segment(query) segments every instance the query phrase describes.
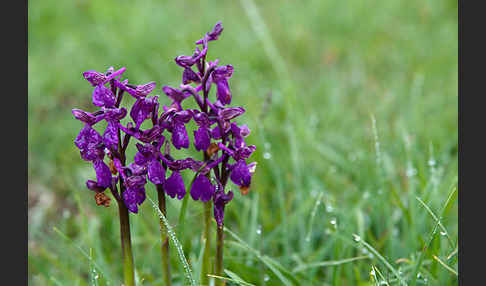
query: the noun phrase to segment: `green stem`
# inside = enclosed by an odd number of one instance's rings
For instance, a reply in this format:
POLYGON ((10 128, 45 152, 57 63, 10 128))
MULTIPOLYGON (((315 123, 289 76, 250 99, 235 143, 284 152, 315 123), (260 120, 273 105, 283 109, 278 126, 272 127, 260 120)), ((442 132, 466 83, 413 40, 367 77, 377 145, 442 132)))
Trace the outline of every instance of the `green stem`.
MULTIPOLYGON (((217 228, 216 257, 216 275, 219 276, 223 277, 223 246, 224 242, 223 237, 223 225, 218 225, 217 228)), ((216 282, 216 286, 224 286, 225 284, 225 280, 221 279, 217 279, 216 282)))
POLYGON ((183 237, 185 221, 186 211, 187 211, 187 207, 189 196, 190 191, 192 187, 192 185, 195 180, 195 179, 199 173, 198 171, 193 178, 186 192, 187 196, 186 194, 183 199, 182 204, 179 215, 178 225, 179 231, 179 237, 183 237))
POLYGON ((211 201, 202 203, 204 204, 204 228, 202 240, 204 244, 204 252, 201 270, 201 275, 200 279, 201 281, 201 285, 209 285, 209 277, 206 275, 211 273, 210 252, 211 243, 210 236, 211 214, 211 201))
MULTIPOLYGON (((164 286, 170 286, 171 284, 170 264, 169 243, 169 239, 166 227, 162 219, 159 219, 160 227, 161 240, 162 244, 161 246, 162 266, 162 271, 165 283, 164 286)), ((165 193, 161 184, 157 184, 158 201, 158 205, 159 209, 164 216, 167 218, 165 193)))
POLYGON ((120 225, 121 241, 122 253, 124 276, 124 286, 135 286, 134 269, 133 257, 131 243, 130 230, 129 215, 128 210, 122 201, 118 202, 119 209, 120 225))

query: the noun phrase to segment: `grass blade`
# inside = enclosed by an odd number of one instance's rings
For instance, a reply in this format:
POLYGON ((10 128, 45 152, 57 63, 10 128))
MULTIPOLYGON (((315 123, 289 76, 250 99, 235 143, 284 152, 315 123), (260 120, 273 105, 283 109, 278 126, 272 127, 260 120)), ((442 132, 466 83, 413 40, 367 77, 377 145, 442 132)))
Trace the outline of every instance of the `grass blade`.
POLYGON ((265 23, 263 19, 258 10, 257 6, 253 0, 241 0, 241 6, 243 7, 255 33, 256 33, 263 45, 265 53, 272 59, 271 63, 276 73, 283 79, 289 78, 287 66, 283 58, 278 51, 272 39, 265 23))
POLYGON ((458 276, 458 273, 452 268, 446 264, 440 259, 437 256, 433 255, 433 258, 437 261, 446 269, 455 275, 458 276))
POLYGON ((419 197, 416 197, 416 198, 427 211, 430 215, 435 221, 438 225, 442 231, 446 236, 452 248, 454 245, 454 243, 450 237, 449 234, 446 229, 441 222, 439 218, 437 218, 437 217, 426 203, 422 201, 419 197))
MULTIPOLYGON (((437 220, 433 229, 429 237, 429 239, 424 247, 421 252, 417 263, 412 274, 412 279, 413 279, 411 284, 414 285, 416 284, 417 274, 418 273, 422 263, 423 258, 425 254, 426 249, 427 249, 435 236, 437 229, 439 226, 440 220, 437 220)), ((454 188, 450 195, 448 197, 442 208, 441 213, 442 216, 448 207, 451 203, 452 204, 455 199, 454 195, 456 192, 457 188, 454 188)))
POLYGON ((457 255, 458 249, 458 247, 456 247, 454 251, 450 254, 448 255, 447 260, 448 260, 454 256, 456 253, 457 255))
POLYGON ((325 261, 307 264, 302 265, 294 269, 292 272, 298 272, 311 268, 319 267, 332 266, 340 265, 358 260, 368 259, 371 257, 365 256, 357 256, 359 257, 346 258, 346 259, 331 261, 325 261))
POLYGON ((248 286, 254 286, 254 284, 249 283, 245 281, 235 273, 227 269, 224 269, 224 272, 229 276, 237 283, 241 285, 248 286))
POLYGON ((308 243, 310 241, 311 237, 313 224, 317 211, 318 207, 320 206, 323 195, 323 192, 320 192, 310 216, 308 233, 307 234, 305 239, 308 243))
POLYGON ((225 227, 224 226, 224 231, 228 232, 231 236, 237 240, 238 241, 229 241, 228 243, 235 245, 239 247, 247 250, 252 253, 268 267, 281 281, 284 285, 288 286, 292 285, 291 283, 272 262, 273 262, 268 256, 264 255, 262 255, 259 251, 254 249, 251 247, 234 233, 230 230, 225 227))
POLYGON ((393 273, 397 278, 401 285, 407 285, 396 269, 375 249, 370 245, 359 237, 358 235, 354 234, 355 241, 356 241, 364 246, 372 253, 393 273))
MULTIPOLYGON (((387 280, 384 276, 379 270, 378 267, 374 266, 372 266, 374 272, 375 270, 375 273, 379 273, 378 274, 382 280, 382 282, 379 282, 377 278, 376 281, 376 283, 379 285, 381 285, 383 281, 385 284, 386 285, 390 286, 387 280)), ((376 279, 376 276, 375 277, 376 279)))
POLYGON ((186 259, 183 251, 182 246, 178 240, 172 228, 166 218, 159 209, 156 203, 147 195, 147 197, 150 201, 151 202, 154 209, 157 213, 159 217, 163 220, 165 226, 168 234, 176 248, 178 255, 180 260, 183 265, 184 270, 186 274, 186 277, 190 283, 191 286, 195 286, 197 285, 193 277, 191 268, 190 267, 186 259))
POLYGON ((206 275, 213 278, 214 278, 233 282, 239 284, 237 285, 250 286, 254 286, 256 285, 243 281, 239 276, 232 272, 225 269, 225 272, 232 278, 225 277, 209 274, 206 275))
POLYGON ((99 272, 110 280, 112 280, 111 278, 106 275, 105 274, 101 268, 92 258, 89 254, 78 245, 73 242, 69 237, 62 232, 56 227, 53 227, 53 230, 63 238, 68 241, 77 248, 84 257, 87 258, 91 265, 95 267, 92 268, 97 268, 99 272))

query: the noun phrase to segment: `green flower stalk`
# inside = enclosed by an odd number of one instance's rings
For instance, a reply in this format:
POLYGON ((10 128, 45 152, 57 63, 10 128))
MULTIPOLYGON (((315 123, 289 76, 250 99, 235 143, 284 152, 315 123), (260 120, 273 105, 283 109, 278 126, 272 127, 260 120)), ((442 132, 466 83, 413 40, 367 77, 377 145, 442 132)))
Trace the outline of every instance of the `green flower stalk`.
POLYGON ((211 211, 212 205, 211 201, 203 202, 204 212, 204 228, 202 237, 202 241, 204 244, 204 251, 202 264, 201 269, 200 285, 209 285, 209 278, 208 274, 212 274, 211 265, 211 241, 210 237, 211 225, 211 211))
MULTIPOLYGON (((166 286, 171 286, 170 260, 169 249, 169 239, 168 235, 167 230, 163 221, 160 217, 160 226, 161 240, 162 244, 161 245, 162 267, 163 278, 166 286)), ((158 205, 159 209, 164 216, 167 217, 165 192, 162 185, 157 183, 158 205)))
POLYGON ((130 230, 129 215, 127 207, 122 203, 118 203, 119 209, 120 225, 121 241, 123 265, 124 279, 124 286, 132 286, 136 285, 134 275, 134 267, 132 250, 130 230))

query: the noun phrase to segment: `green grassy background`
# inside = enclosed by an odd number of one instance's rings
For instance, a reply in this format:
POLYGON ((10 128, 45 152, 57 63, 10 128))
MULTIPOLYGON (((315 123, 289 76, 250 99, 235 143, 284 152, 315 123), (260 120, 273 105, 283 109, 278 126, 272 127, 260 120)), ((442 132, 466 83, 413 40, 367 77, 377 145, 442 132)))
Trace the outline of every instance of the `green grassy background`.
MULTIPOLYGON (((94 111, 90 104, 92 87, 82 78, 81 72, 91 69, 103 71, 110 66, 127 67, 126 77, 133 83, 157 81, 159 94, 161 85, 179 85, 182 70, 172 60, 179 54, 192 54, 194 43, 220 19, 225 29, 219 41, 211 42, 208 57, 236 67, 231 82, 234 106, 244 106, 247 111, 240 120, 253 130, 247 141, 258 146, 253 158, 258 164, 251 191, 246 197, 238 193, 226 209, 225 225, 247 243, 246 248, 227 232, 225 248, 225 267, 246 281, 258 285, 374 285, 381 282, 398 285, 392 269, 408 284, 457 285, 457 214, 458 127, 457 122, 457 95, 458 81, 457 2, 440 0, 382 1, 373 0, 333 1, 170 1, 81 0, 65 1, 29 1, 28 71, 29 247, 28 251, 29 285, 121 285, 119 229, 116 204, 106 208, 95 206, 92 192, 85 188, 84 181, 95 176, 90 164, 81 160, 73 141, 82 126, 70 115, 73 107, 94 111), (438 228, 435 220, 417 198, 421 199, 442 222, 438 228), (332 261, 326 265, 312 265, 323 261, 332 261), (364 257, 353 262, 342 259, 364 257)), ((137 278, 140 285, 162 285, 157 216, 148 200, 131 220, 137 278)), ((179 238, 196 277, 199 265, 202 204, 190 200, 185 234, 179 238)), ((175 285, 185 285, 183 271, 177 255, 171 251, 175 285)), ((180 201, 169 200, 168 217, 176 232, 180 201)), ((149 186, 147 194, 155 199, 155 189, 149 186)))

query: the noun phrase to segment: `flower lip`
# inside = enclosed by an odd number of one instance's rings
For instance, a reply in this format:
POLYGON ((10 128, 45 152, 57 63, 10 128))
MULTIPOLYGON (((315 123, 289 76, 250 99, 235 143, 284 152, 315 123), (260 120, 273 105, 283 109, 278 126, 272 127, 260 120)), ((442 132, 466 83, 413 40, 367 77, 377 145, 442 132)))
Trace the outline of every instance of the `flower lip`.
POLYGON ((163 186, 165 191, 169 196, 173 198, 177 197, 179 200, 183 198, 184 197, 186 193, 184 183, 182 177, 178 171, 174 171, 169 178, 164 181, 163 186))
POLYGON ((201 199, 201 201, 205 202, 209 201, 212 197, 214 193, 215 189, 215 186, 213 186, 207 176, 202 174, 199 174, 195 179, 193 183, 192 184, 190 194, 191 192, 191 196, 194 200, 198 200, 201 199))

